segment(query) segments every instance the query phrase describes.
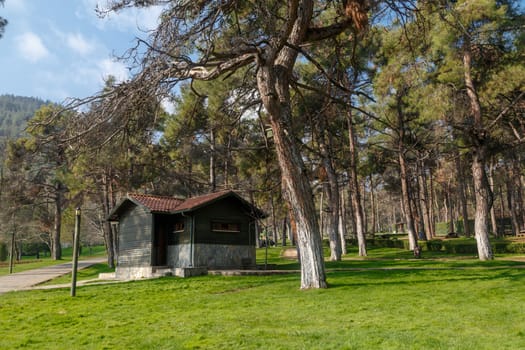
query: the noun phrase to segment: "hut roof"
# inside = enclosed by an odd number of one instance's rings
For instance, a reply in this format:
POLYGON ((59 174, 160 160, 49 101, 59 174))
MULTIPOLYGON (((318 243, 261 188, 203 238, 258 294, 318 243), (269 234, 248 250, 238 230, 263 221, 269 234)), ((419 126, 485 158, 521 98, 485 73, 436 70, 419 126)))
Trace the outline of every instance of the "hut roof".
POLYGON ((127 195, 125 199, 112 210, 109 216, 109 220, 117 220, 124 209, 128 206, 130 202, 144 207, 153 213, 160 213, 173 214, 192 211, 227 197, 232 196, 238 199, 252 216, 263 218, 267 215, 245 200, 235 192, 229 191, 216 192, 203 195, 184 199, 173 197, 142 194, 132 193, 127 195))

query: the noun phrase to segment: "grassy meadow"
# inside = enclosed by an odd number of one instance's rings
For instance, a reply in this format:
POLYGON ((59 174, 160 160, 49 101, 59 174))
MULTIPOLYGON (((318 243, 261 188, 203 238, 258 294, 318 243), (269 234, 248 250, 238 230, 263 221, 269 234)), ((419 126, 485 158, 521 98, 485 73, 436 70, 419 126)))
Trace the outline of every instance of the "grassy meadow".
MULTIPOLYGON (((525 269, 519 268, 522 263, 497 259, 491 262, 480 262, 469 256, 446 257, 429 253, 422 259, 413 259, 408 253, 398 248, 371 249, 369 258, 360 259, 353 250, 344 261, 335 263, 327 262, 329 289, 299 291, 299 274, 235 277, 207 276, 184 279, 174 277, 104 285, 79 286, 76 298, 69 297, 69 289, 41 290, 0 294, 0 349, 222 349, 525 349, 525 269)), ((294 261, 280 259, 280 248, 268 249, 268 262, 274 268, 286 269, 299 267, 294 261)), ((265 253, 264 248, 258 252, 258 262, 263 264, 265 253)))

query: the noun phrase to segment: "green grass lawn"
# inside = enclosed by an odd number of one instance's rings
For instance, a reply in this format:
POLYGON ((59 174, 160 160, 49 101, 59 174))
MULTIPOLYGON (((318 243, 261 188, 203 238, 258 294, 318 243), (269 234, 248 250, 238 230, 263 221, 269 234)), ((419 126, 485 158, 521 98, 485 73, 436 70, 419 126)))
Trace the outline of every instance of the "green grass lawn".
MULTIPOLYGON (((439 256, 419 259, 393 257, 405 253, 394 249, 371 250, 369 258, 357 259, 353 256, 340 263, 327 263, 329 288, 324 290, 299 291, 299 274, 237 277, 207 276, 184 279, 173 277, 115 284, 82 286, 77 289, 77 297, 71 299, 68 289, 7 293, 0 296, 0 349, 28 348, 35 349, 326 349, 525 349, 525 269, 517 268, 510 262, 497 261, 481 263, 467 257, 445 259, 439 256), (428 267, 428 269, 416 269, 410 267, 428 267)), ((270 263, 282 266, 293 266, 293 262, 279 258, 281 248, 273 248, 269 250, 270 263)), ((263 252, 258 251, 258 263, 263 252)))
MULTIPOLYGON (((115 270, 109 268, 107 263, 99 263, 83 269, 78 270, 77 275, 77 281, 97 279, 100 273, 113 272, 115 270)), ((71 283, 72 277, 71 273, 62 276, 51 280, 39 285, 51 285, 66 284, 71 283)))

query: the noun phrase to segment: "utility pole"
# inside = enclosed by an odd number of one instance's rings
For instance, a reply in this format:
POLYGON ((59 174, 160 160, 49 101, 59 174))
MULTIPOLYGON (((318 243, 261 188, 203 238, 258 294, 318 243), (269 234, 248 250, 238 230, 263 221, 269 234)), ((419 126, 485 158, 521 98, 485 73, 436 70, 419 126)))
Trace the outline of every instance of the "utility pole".
POLYGON ((79 206, 76 210, 75 221, 74 242, 73 251, 72 278, 71 291, 71 295, 73 298, 76 294, 76 283, 78 263, 79 240, 80 229, 81 210, 79 206))

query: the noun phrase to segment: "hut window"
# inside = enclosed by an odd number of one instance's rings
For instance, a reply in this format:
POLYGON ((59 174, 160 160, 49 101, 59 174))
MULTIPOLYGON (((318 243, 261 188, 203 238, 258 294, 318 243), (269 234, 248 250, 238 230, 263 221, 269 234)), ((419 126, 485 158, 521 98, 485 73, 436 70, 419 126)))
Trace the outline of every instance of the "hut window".
POLYGON ((179 233, 184 231, 184 222, 182 221, 180 222, 175 222, 174 227, 174 228, 173 232, 175 233, 179 233))
POLYGON ((226 232, 235 233, 240 232, 240 224, 238 223, 224 222, 212 222, 212 231, 215 232, 226 232))

